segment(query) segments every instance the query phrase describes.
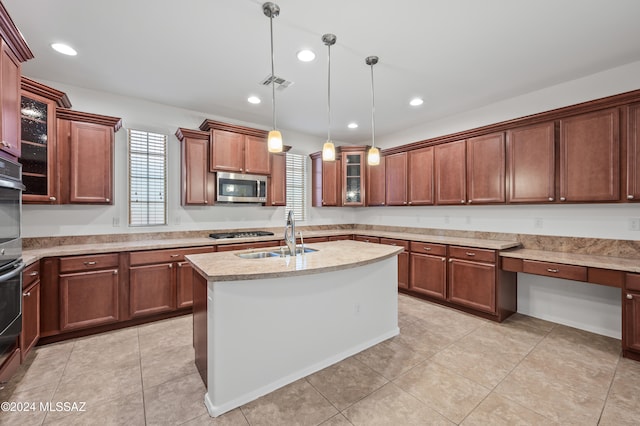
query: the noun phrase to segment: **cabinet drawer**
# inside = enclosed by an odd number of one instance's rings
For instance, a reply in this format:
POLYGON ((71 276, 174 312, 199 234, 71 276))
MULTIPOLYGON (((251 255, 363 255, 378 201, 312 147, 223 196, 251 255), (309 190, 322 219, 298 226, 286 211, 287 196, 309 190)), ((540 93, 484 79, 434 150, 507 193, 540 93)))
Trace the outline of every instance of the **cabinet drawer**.
POLYGON ((449 246, 449 257, 474 261, 496 263, 496 250, 463 247, 453 246, 449 246))
POLYGON ((75 271, 94 270, 112 268, 117 268, 119 263, 117 252, 112 254, 106 254, 82 256, 64 257, 60 259, 60 272, 63 273, 75 271))
POLYGON ((437 256, 446 256, 446 245, 436 244, 421 242, 412 241, 410 244, 410 248, 411 252, 429 254, 437 256))
POLYGON ((385 238, 380 238, 380 244, 392 245, 393 246, 403 247, 405 251, 409 250, 410 243, 409 241, 393 239, 385 238))
POLYGON ((354 240, 359 241, 373 243, 378 243, 380 242, 380 238, 379 237, 375 237, 367 236, 356 235, 355 237, 354 235, 354 240))
POLYGON ((624 272, 622 271, 588 267, 588 273, 587 271, 588 278, 588 282, 591 283, 610 286, 620 288, 622 288, 624 283, 624 272))
POLYGON ((215 248, 206 246, 202 247, 181 249, 174 249, 154 250, 135 252, 130 253, 130 266, 138 265, 160 263, 180 262, 184 260, 184 255, 195 254, 213 252, 215 248))
POLYGON ((640 274, 636 274, 628 273, 626 275, 625 282, 625 286, 626 290, 636 291, 640 291, 640 274))
POLYGON ((587 268, 583 266, 569 265, 547 262, 524 260, 523 263, 523 272, 533 274, 534 274, 579 281, 587 281, 587 268))
POLYGON ((37 280, 39 279, 40 273, 39 268, 40 270, 40 263, 41 262, 37 261, 24 269, 22 273, 22 281, 23 279, 22 288, 27 289, 31 285, 37 280))

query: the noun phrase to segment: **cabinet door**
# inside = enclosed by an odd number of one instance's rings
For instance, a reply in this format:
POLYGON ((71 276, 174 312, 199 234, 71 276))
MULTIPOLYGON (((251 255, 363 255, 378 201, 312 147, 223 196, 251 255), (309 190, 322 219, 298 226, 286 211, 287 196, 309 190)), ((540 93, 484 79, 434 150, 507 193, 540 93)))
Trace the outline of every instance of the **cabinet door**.
POLYGON ((640 104, 635 104, 630 107, 629 114, 629 118, 627 148, 627 190, 626 199, 631 200, 640 201, 640 104))
POLYGON ((269 163, 269 154, 266 139, 254 136, 245 136, 244 166, 245 164, 244 172, 253 174, 264 175, 270 174, 269 163))
POLYGON ((446 258, 443 256, 434 256, 422 254, 411 253, 410 271, 409 280, 409 288, 414 291, 435 298, 444 300, 446 297, 446 258))
POLYGON ((366 197, 365 190, 365 183, 364 152, 342 152, 342 160, 342 205, 347 206, 364 206, 366 197))
POLYGON ((106 126, 91 123, 71 122, 70 127, 70 190, 69 199, 71 203, 112 203, 113 159, 113 147, 114 133, 113 128, 106 126))
POLYGON ((322 206, 340 206, 341 194, 340 188, 341 184, 340 173, 341 162, 337 160, 335 161, 322 161, 322 206))
POLYGON ((478 310, 494 314, 496 313, 496 298, 495 294, 496 284, 496 268, 494 264, 490 264, 456 259, 449 259, 448 278, 448 295, 449 301, 478 310))
POLYGON ((191 306, 193 303, 193 269, 188 262, 180 262, 176 264, 177 266, 177 308, 182 308, 191 306))
POLYGON ((268 199, 267 205, 276 206, 286 206, 286 190, 287 186, 286 159, 286 153, 270 154, 271 166, 271 173, 269 191, 267 195, 268 199))
POLYGON ((21 160, 24 185, 26 189, 23 193, 23 203, 50 203, 58 201, 56 171, 57 167, 56 148, 55 115, 55 103, 43 97, 23 91, 21 98, 21 160))
POLYGON ((208 147, 209 143, 207 140, 191 138, 185 138, 181 144, 182 158, 181 166, 182 178, 182 205, 208 205, 213 199, 213 195, 215 192, 215 182, 213 173, 209 173, 208 164, 208 147))
POLYGON ((244 164, 244 135, 232 132, 220 130, 212 130, 211 137, 210 162, 209 167, 212 172, 218 171, 243 172, 244 164))
POLYGON ((390 155, 385 157, 386 167, 385 175, 386 179, 386 205, 407 205, 407 156, 406 152, 396 154, 390 155))
POLYGON ((409 176, 408 181, 408 205, 430 205, 434 203, 433 188, 433 171, 434 151, 433 147, 430 147, 417 150, 410 151, 408 155, 408 172, 409 176))
POLYGON ((555 131, 553 122, 549 122, 507 131, 507 143, 508 197, 508 203, 542 203, 555 201, 555 131))
POLYGON ((640 293, 636 293, 627 291, 624 292, 623 331, 623 348, 635 351, 640 352, 640 293))
POLYGON ((560 200, 569 202, 580 201, 615 201, 620 199, 620 173, 619 164, 620 160, 619 137, 619 113, 617 108, 604 110, 560 120, 560 200))
POLYGON ((398 270, 398 288, 408 289, 409 287, 409 242, 408 241, 393 239, 384 238, 380 238, 379 243, 389 245, 403 247, 404 251, 397 256, 398 270))
POLYGON ((117 321, 119 317, 118 300, 119 300, 118 273, 117 269, 112 269, 59 275, 60 297, 60 319, 61 331, 91 327, 117 321))
POLYGON ((16 157, 20 157, 21 153, 20 138, 20 108, 21 66, 20 62, 13 54, 4 41, 0 40, 0 133, 1 137, 0 142, 0 150, 4 151, 10 155, 16 157))
POLYGON ((22 330, 20 336, 21 359, 24 360, 33 346, 36 344, 40 336, 40 280, 38 280, 28 287, 23 293, 22 320, 22 330))
POLYGON ((489 135, 471 138, 467 140, 467 151, 466 155, 467 169, 467 193, 468 203, 501 203, 505 202, 505 146, 503 133, 497 133, 489 135))
POLYGON ((466 204, 466 179, 465 140, 434 146, 435 203, 440 205, 451 204, 466 204))
POLYGON ((131 317, 136 317, 171 311, 176 308, 176 276, 173 263, 131 267, 129 276, 130 282, 130 313, 131 317))
POLYGON ((386 159, 383 155, 380 160, 380 164, 376 166, 367 166, 367 194, 366 198, 367 206, 385 206, 386 188, 385 178, 386 168, 386 159))

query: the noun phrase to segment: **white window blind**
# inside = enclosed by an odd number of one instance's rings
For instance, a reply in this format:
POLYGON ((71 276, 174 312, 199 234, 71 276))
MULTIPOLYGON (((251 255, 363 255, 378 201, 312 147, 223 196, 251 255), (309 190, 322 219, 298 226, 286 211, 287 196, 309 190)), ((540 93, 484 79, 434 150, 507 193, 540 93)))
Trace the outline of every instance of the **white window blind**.
POLYGON ((305 155, 286 153, 286 171, 287 187, 285 216, 285 220, 289 210, 294 210, 294 215, 296 220, 305 220, 306 216, 306 198, 307 176, 307 164, 305 155))
POLYGON ((129 226, 166 225, 166 144, 167 140, 166 135, 129 129, 128 133, 129 145, 129 226))

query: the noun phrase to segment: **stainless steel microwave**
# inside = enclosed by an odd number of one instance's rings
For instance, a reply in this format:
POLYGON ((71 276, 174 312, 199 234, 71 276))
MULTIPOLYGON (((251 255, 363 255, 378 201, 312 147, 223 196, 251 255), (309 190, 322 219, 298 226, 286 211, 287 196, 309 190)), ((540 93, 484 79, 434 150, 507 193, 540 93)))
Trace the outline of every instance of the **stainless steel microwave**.
POLYGON ((221 172, 217 172, 216 181, 216 187, 217 191, 216 198, 216 202, 234 202, 257 203, 262 203, 266 202, 267 192, 267 176, 246 174, 221 172))

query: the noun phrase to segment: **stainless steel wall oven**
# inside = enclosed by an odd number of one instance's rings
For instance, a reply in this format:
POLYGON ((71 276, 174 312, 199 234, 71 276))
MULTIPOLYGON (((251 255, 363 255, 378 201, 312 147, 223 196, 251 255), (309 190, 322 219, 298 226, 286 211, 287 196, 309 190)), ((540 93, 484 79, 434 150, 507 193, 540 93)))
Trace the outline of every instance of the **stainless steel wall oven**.
POLYGON ((24 265, 22 258, 21 223, 21 198, 24 187, 21 182, 21 164, 0 158, 0 367, 13 351, 20 333, 22 324, 22 272, 24 265))

